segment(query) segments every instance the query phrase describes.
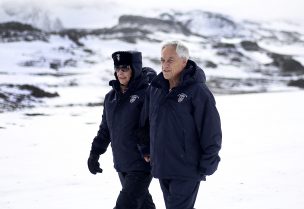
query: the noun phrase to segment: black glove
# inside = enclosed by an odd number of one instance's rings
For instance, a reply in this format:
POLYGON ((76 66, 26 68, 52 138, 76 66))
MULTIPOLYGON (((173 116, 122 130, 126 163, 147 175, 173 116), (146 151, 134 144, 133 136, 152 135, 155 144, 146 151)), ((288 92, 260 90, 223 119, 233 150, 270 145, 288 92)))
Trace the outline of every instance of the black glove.
POLYGON ((100 167, 99 161, 98 163, 99 157, 101 155, 96 154, 91 152, 87 162, 89 170, 92 174, 102 173, 103 170, 100 167))

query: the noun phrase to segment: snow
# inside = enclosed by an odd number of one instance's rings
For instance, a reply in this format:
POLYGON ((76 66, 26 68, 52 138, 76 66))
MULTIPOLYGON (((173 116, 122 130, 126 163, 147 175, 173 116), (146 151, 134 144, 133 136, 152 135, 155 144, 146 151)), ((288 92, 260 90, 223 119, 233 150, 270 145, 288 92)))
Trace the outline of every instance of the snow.
POLYGON ((189 0, 185 3, 184 1, 162 0, 139 1, 135 0, 123 1, 125 0, 67 0, 63 1, 59 0, 46 0, 43 4, 38 0, 0 0, 0 18, 1 22, 16 20, 27 23, 32 23, 38 27, 48 30, 53 29, 55 30, 61 27, 72 28, 93 28, 110 27, 116 24, 118 17, 122 14, 144 15, 150 17, 154 17, 169 10, 201 10, 220 13, 228 15, 238 19, 262 21, 279 21, 278 25, 281 25, 282 20, 290 22, 281 27, 290 27, 297 29, 295 25, 299 24, 303 25, 304 16, 302 10, 303 4, 303 0, 278 0, 274 1, 252 0, 230 0, 229 2, 224 0, 215 0, 211 1, 203 0, 189 0), (13 13, 16 17, 11 17, 13 13), (80 18, 70 18, 72 17, 82 17, 80 18))
POLYGON ((262 42, 258 44, 263 48, 265 49, 274 52, 274 53, 287 54, 294 56, 303 56, 304 54, 304 44, 292 44, 292 43, 288 45, 281 45, 277 44, 277 45, 262 42))
MULTIPOLYGON (((89 173, 86 163, 92 140, 97 131, 102 111, 102 107, 93 107, 76 106, 72 107, 52 108, 41 107, 14 112, 1 113, 0 130, 0 186, 0 209, 39 208, 54 208, 58 209, 75 208, 113 208, 116 199, 121 187, 116 172, 113 167, 111 149, 101 156, 100 161, 104 172, 95 176, 89 173), (42 113, 46 115, 32 117, 26 116, 25 113, 42 113)), ((304 97, 304 91, 294 91, 290 92, 238 95, 216 96, 217 106, 221 116, 223 133, 223 147, 220 154, 222 158, 217 172, 201 184, 195 208, 256 209, 284 209, 288 208, 302 209, 304 204, 302 196, 304 192, 304 167, 302 161, 304 157, 304 132, 302 128, 304 97)), ((162 194, 157 179, 153 179, 150 190, 157 208, 164 209, 162 194)), ((81 98, 86 91, 77 96, 81 98)))
MULTIPOLYGON (((144 65, 152 67, 159 72, 160 68, 158 64, 160 44, 142 41, 132 44, 117 40, 104 40, 93 37, 80 39, 87 48, 93 50, 96 54, 89 55, 67 38, 51 35, 49 42, 36 41, 30 42, 2 43, 0 49, 0 84, 33 84, 51 92, 58 92, 60 97, 44 100, 38 107, 11 112, 0 113, 0 209, 34 208, 54 209, 113 208, 118 194, 121 188, 118 176, 113 167, 111 148, 101 157, 100 162, 104 172, 95 176, 89 173, 86 163, 92 141, 97 131, 101 118, 102 106, 88 106, 89 103, 101 103, 109 90, 108 81, 113 78, 111 54, 117 50, 139 50, 143 52, 144 65), (67 66, 58 70, 50 69, 48 61, 59 58, 61 60, 74 59, 78 60, 76 68, 67 66), (29 60, 39 61, 40 57, 46 60, 30 68, 19 64, 29 60), (85 64, 85 61, 95 61, 92 65, 85 64), (58 76, 66 73, 70 76, 58 76), (38 114, 35 118, 29 114, 38 114)), ((304 203, 302 197, 304 193, 304 165, 301 161, 304 157, 304 132, 302 127, 304 98, 304 91, 279 85, 275 83, 266 89, 273 93, 238 95, 216 95, 217 105, 222 119, 223 137, 223 148, 220 154, 222 158, 218 171, 205 182, 202 182, 195 207, 207 209, 219 208, 228 209, 303 209, 304 203)), ((121 14, 143 15, 147 17, 155 17, 164 12, 197 9, 231 15, 233 20, 240 18, 257 20, 262 19, 270 22, 260 22, 263 27, 303 33, 303 13, 303 0, 279 0, 275 1, 249 0, 245 1, 233 0, 229 1, 217 0, 212 1, 196 0, 188 0, 187 5, 183 2, 153 0, 155 1, 89 0, 49 0, 42 3, 37 0, 0 0, 0 22, 15 20, 33 23, 41 27, 54 25, 58 17, 64 27, 89 28, 111 27, 116 24, 121 14), (3 11, 18 14, 12 18, 3 11), (277 11, 270 13, 274 6, 277 11), (273 19, 281 20, 275 23, 273 19)), ((237 65, 229 65, 228 59, 215 56, 216 51, 206 44, 206 48, 202 47, 202 42, 211 41, 203 38, 172 33, 155 32, 148 38, 155 39, 180 39, 188 42, 192 58, 199 61, 203 58, 218 64, 219 68, 205 70, 208 79, 212 77, 238 79, 266 79, 271 82, 271 76, 265 78, 258 73, 250 72, 237 65)), ((276 44, 271 42, 261 41, 258 46, 279 53, 292 55, 303 64, 303 44, 276 44)), ((155 178, 149 188, 158 209, 165 209, 159 182, 155 178)), ((263 52, 242 52, 262 64, 270 62, 269 57, 263 52)), ((241 39, 218 37, 224 43, 240 44, 241 39)), ((224 31, 209 28, 201 33, 218 34, 224 31)), ((3 86, 4 91, 22 91, 3 86)), ((267 30, 260 30, 260 34, 269 35, 267 30)), ((256 30, 257 26, 253 24, 251 30, 256 30)), ((241 89, 262 87, 243 87, 241 89)), ((303 34, 298 39, 304 40, 303 34)))
POLYGON ((245 55, 252 58, 262 64, 268 64, 272 62, 273 60, 264 52, 249 52, 245 50, 240 51, 245 55))

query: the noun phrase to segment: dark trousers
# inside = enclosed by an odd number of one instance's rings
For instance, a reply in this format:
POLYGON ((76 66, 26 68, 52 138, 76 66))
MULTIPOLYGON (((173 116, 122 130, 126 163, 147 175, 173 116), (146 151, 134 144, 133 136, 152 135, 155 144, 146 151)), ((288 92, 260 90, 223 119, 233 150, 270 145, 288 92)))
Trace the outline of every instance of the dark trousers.
POLYGON ((150 194, 148 189, 151 181, 152 177, 150 173, 140 172, 130 172, 126 173, 124 172, 120 173, 119 171, 119 177, 121 182, 122 188, 116 202, 116 205, 114 209, 155 209, 155 206, 153 202, 152 197, 150 194))
POLYGON ((185 180, 169 179, 159 179, 160 185, 162 190, 165 203, 166 207, 166 209, 193 209, 196 200, 197 194, 199 189, 200 181, 185 180))

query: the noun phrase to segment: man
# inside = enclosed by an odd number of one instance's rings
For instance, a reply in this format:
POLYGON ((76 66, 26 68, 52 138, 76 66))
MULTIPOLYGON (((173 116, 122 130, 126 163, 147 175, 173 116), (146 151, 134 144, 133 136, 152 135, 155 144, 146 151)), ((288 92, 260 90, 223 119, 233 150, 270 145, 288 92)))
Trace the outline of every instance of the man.
POLYGON ((142 70, 142 57, 140 52, 134 51, 119 51, 112 54, 115 72, 114 71, 115 79, 109 82, 113 89, 105 96, 104 107, 102 119, 97 135, 93 140, 88 163, 89 170, 92 174, 101 173, 102 170, 98 161, 101 154, 105 153, 110 142, 111 144, 115 169, 117 170, 121 183, 122 189, 117 199, 115 209, 156 209, 148 189, 152 178, 149 163, 145 162, 137 148, 138 140, 136 133, 139 127, 139 119, 144 100, 144 96, 149 83, 148 73, 153 73, 153 69, 149 68, 145 68, 145 74, 142 70))
POLYGON ((216 171, 220 158, 218 154, 221 147, 222 137, 220 119, 215 103, 214 97, 208 88, 205 83, 205 75, 202 69, 197 66, 195 62, 189 59, 189 50, 185 45, 178 41, 172 41, 164 44, 161 51, 161 57, 162 71, 158 76, 154 78, 147 93, 145 104, 142 113, 141 122, 141 126, 146 127, 149 123, 150 133, 150 157, 146 151, 144 159, 151 162, 153 177, 158 178, 162 190, 165 203, 167 209, 193 209, 200 184, 200 180, 205 180, 205 176, 213 174, 216 171))

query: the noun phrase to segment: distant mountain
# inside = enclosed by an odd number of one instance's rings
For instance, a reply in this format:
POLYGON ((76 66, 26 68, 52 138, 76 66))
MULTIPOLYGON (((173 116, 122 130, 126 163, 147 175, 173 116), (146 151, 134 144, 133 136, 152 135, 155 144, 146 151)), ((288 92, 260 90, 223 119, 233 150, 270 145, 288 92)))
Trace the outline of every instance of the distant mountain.
POLYGON ((13 1, 11 2, 6 2, 1 4, 0 12, 1 22, 20 22, 20 23, 32 25, 32 26, 48 32, 53 31, 59 31, 63 29, 63 25, 60 19, 56 17, 51 16, 49 11, 38 5, 32 4, 27 3, 29 2, 25 2, 22 4, 18 5, 13 1))
MULTIPOLYGON (((2 48, 11 43, 19 43, 20 47, 23 43, 33 44, 32 52, 16 58, 16 66, 23 68, 29 68, 50 69, 62 76, 70 76, 65 73, 65 69, 89 67, 103 63, 106 69, 112 69, 110 54, 117 49, 137 49, 143 52, 145 65, 151 66, 159 71, 159 46, 162 41, 168 39, 180 39, 187 43, 191 50, 191 59, 195 60, 206 71, 208 84, 213 92, 225 94, 275 91, 288 90, 292 87, 304 88, 304 58, 300 51, 304 46, 304 34, 286 28, 280 29, 256 22, 242 21, 235 20, 225 15, 196 10, 187 12, 180 12, 174 11, 164 12, 154 17, 127 14, 119 16, 117 24, 111 27, 91 29, 86 28, 64 29, 59 20, 54 22, 38 11, 33 13, 26 21, 13 21, 0 23, 0 44, 2 48), (299 51, 280 50, 287 47, 293 47, 299 51), (37 24, 41 18, 47 20, 42 26, 37 24), (38 18, 30 24, 26 22, 33 17, 38 18), (57 21, 58 25, 53 28, 49 26, 57 21), (44 45, 33 45, 38 42, 44 45)), ((20 84, 8 83, 0 85, 0 103, 10 104, 15 102, 9 99, 13 94, 6 89, 20 88, 20 84)), ((101 80, 109 80, 111 74, 107 71, 100 71, 101 80)), ((81 79, 81 75, 65 86, 82 87, 77 82, 81 79)), ((23 15, 12 12, 13 10, 6 9, 7 13, 18 18, 23 15)), ((22 100, 31 101, 31 94, 27 93, 22 100)), ((40 73, 40 76, 49 76, 53 73, 40 73)), ((15 104, 11 108, 5 107, 9 110, 19 106, 15 104)), ((3 71, 0 77, 10 73, 3 71)), ((40 89, 42 85, 38 83, 36 87, 40 89)), ((65 87, 61 83, 58 87, 65 87)), ((32 101, 27 104, 32 105, 32 101)))

